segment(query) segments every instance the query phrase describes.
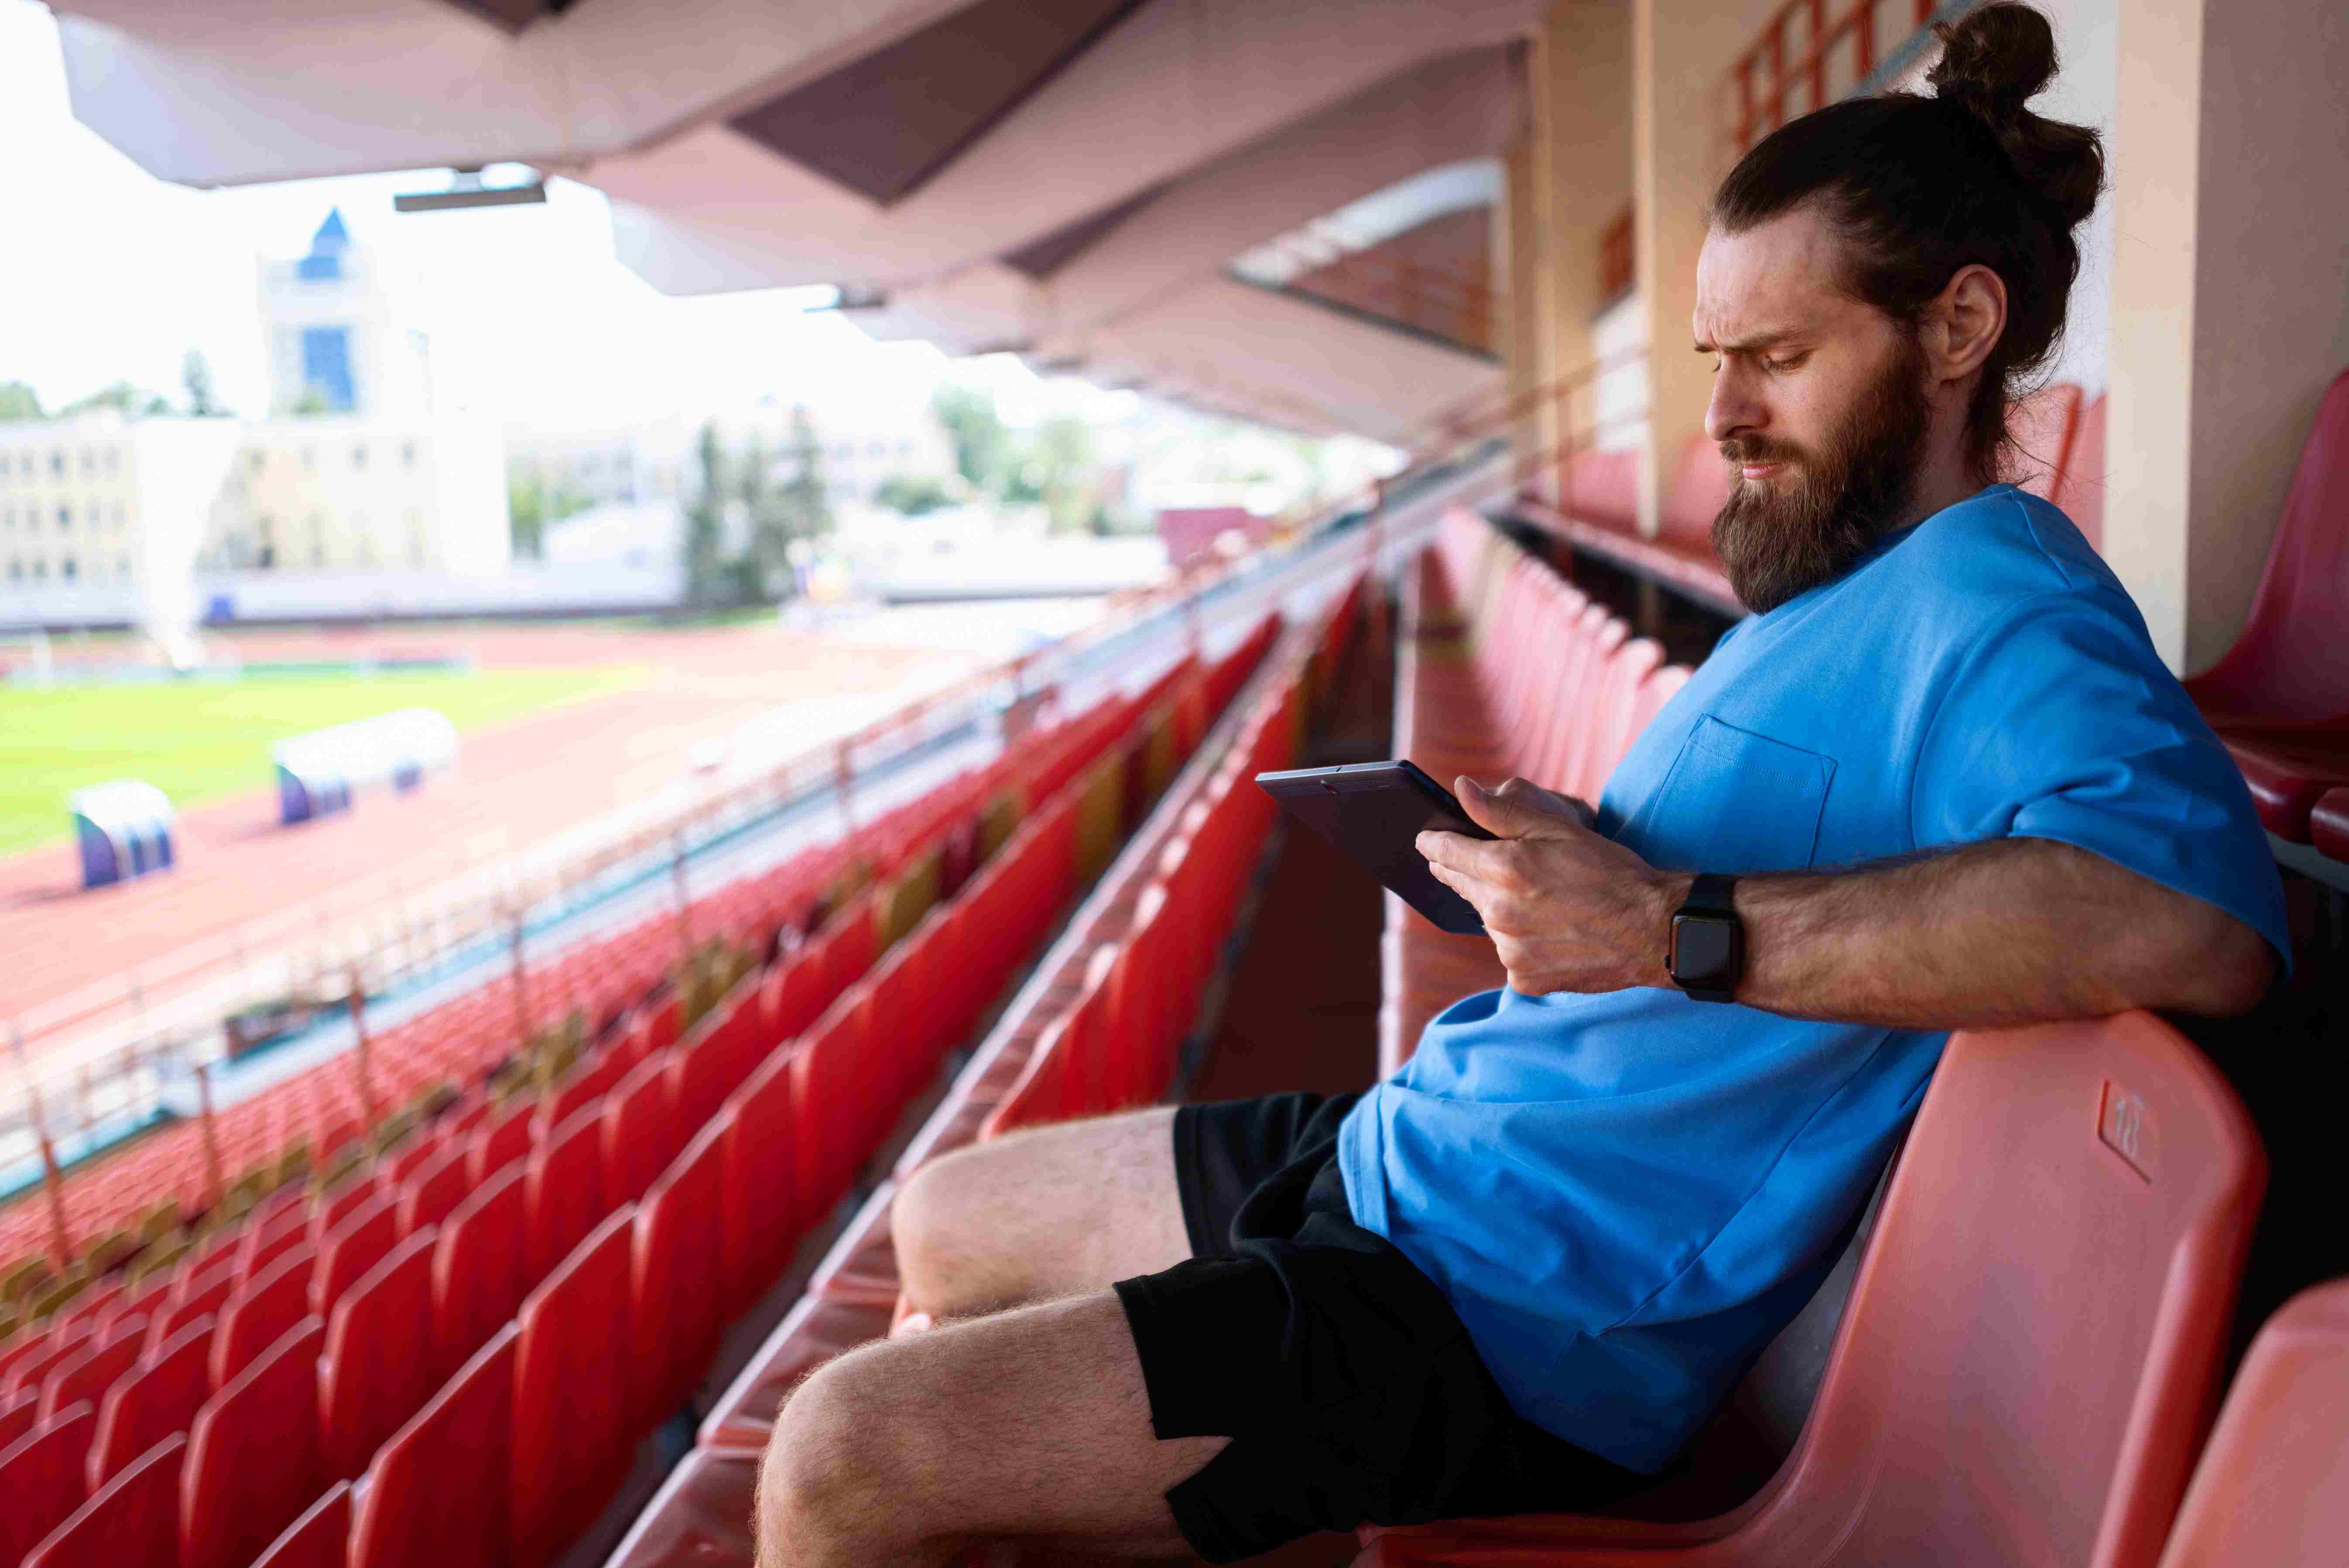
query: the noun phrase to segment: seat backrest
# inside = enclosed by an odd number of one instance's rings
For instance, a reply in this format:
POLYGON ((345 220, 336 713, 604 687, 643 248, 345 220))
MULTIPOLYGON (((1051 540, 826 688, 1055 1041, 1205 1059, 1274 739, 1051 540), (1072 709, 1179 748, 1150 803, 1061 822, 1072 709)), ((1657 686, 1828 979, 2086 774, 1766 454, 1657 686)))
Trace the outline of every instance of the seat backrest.
POLYGON ((2068 516, 2091 545, 2101 550, 2101 529, 2106 484, 2106 411, 2109 394, 2088 401, 2081 409, 2061 472, 2057 474, 2047 499, 2068 516))
POLYGON ((135 1316, 110 1322, 81 1342, 84 1348, 53 1366, 38 1392, 37 1417, 45 1420, 69 1405, 86 1401, 97 1406, 115 1380, 131 1370, 144 1349, 146 1325, 144 1317, 135 1316))
POLYGON ((606 1211, 603 1182, 601 1107, 600 1102, 583 1107, 552 1134, 530 1158, 526 1169, 527 1253, 532 1274, 541 1276, 553 1269, 595 1225, 606 1211))
POLYGON ((800 1180, 793 1117, 794 1086, 792 1054, 805 1047, 804 1041, 768 1060, 729 1101, 729 1109, 721 1114, 723 1284, 730 1316, 763 1292, 796 1247, 809 1212, 800 1202, 800 1180))
POLYGON ((1638 448, 1578 452, 1566 464, 1560 510, 1571 517, 1627 532, 1636 530, 1638 512, 1638 448))
POLYGON ((93 1492, 169 1435, 185 1430, 212 1392, 209 1375, 210 1351, 216 1319, 205 1315, 191 1322, 109 1388, 98 1404, 97 1423, 85 1470, 86 1487, 93 1492))
POLYGON ((2331 1568, 2341 1562, 2349 1535, 2349 1280, 2336 1280, 2295 1295, 2261 1327, 2234 1380, 2189 1487, 2159 1568, 2331 1568))
POLYGON ((1574 762, 1562 785, 1568 791, 1587 800, 1595 800, 1630 741, 1640 687, 1662 663, 1665 652, 1660 643, 1645 637, 1626 641, 1609 656, 1597 686, 1594 706, 1585 717, 1588 738, 1574 753, 1574 762))
POLYGON ((216 1264, 209 1273, 184 1282, 175 1289, 172 1300, 150 1316, 149 1324, 149 1350, 150 1354, 177 1335, 188 1325, 201 1318, 215 1318, 242 1282, 233 1259, 216 1264))
POLYGON ((150 1447, 129 1465, 106 1481, 24 1561, 24 1568, 86 1568, 94 1564, 135 1564, 141 1568, 175 1568, 179 1561, 179 1508, 181 1476, 187 1444, 185 1434, 175 1432, 150 1447))
POLYGON ((865 1071, 866 991, 854 985, 843 991, 787 1057, 792 1086, 792 1118, 801 1212, 809 1216, 827 1213, 847 1191, 868 1151, 860 1146, 854 1109, 869 1087, 865 1071))
POLYGON ((2055 383, 2027 395, 2008 408, 2007 430, 2013 455, 2013 482, 2034 496, 2047 500, 2069 466, 2083 396, 2082 387, 2071 383, 2055 383))
POLYGON ((632 1204, 610 1215, 523 1304, 514 1358, 511 1535, 515 1568, 543 1568, 602 1507, 631 1463, 632 1449, 622 1401, 613 1398, 612 1374, 628 1356, 631 1336, 629 1290, 634 1210, 632 1204))
POLYGON ((388 1254, 398 1240, 398 1204, 392 1194, 379 1193, 354 1210, 328 1233, 319 1249, 309 1288, 309 1311, 324 1319, 345 1292, 388 1254))
POLYGON ((490 1174, 529 1154, 533 1147, 533 1127, 535 1107, 526 1099, 494 1116, 472 1134, 468 1150, 468 1173, 473 1186, 479 1188, 490 1174))
POLYGON ((1893 1175, 1810 1421, 1796 1449, 1746 1521, 1744 1534, 1767 1536, 1766 1561, 1847 1564, 1925 1562, 2140 1568, 2151 1563, 2173 1517, 2211 1399, 2245 1248, 2264 1183, 2265 1160, 2246 1113, 2217 1072, 2175 1030, 2146 1013, 2097 1021, 1953 1036, 1893 1175))
POLYGON ((397 1204, 397 1231, 403 1239, 424 1228, 439 1224, 463 1199, 471 1189, 468 1169, 469 1151, 463 1140, 452 1138, 433 1158, 418 1168, 401 1183, 397 1204))
POLYGON ((308 1314, 316 1260, 307 1241, 281 1254, 259 1274, 250 1278, 229 1297, 220 1312, 212 1347, 211 1377, 214 1390, 223 1387, 308 1314))
POLYGON ((2215 667, 2187 684, 2205 708, 2231 709, 2302 720, 2349 719, 2349 660, 2340 657, 2340 628, 2349 622, 2349 372, 2344 372, 2326 389, 2307 435, 2242 634, 2215 667))
POLYGON ((684 1125, 676 1113, 669 1052, 663 1051, 638 1062, 604 1098, 602 1135, 606 1197, 615 1202, 636 1200, 674 1157, 684 1125))
POLYGON ((317 1357, 324 1333, 323 1322, 311 1315, 206 1402, 192 1422, 181 1491, 181 1568, 243 1568, 269 1546, 318 1494, 320 1476, 317 1412, 317 1357))
POLYGON ((509 1322, 377 1451, 355 1509, 347 1568, 430 1568, 434 1565, 499 1560, 498 1545, 507 1540, 514 1344, 521 1330, 509 1322))
POLYGON ((271 1544, 252 1568, 345 1568, 351 1514, 351 1485, 347 1480, 336 1482, 271 1544))
POLYGON ((445 1364, 471 1357, 517 1308, 533 1277, 526 1259, 523 1180, 524 1161, 519 1158, 476 1187, 439 1229, 432 1272, 433 1317, 445 1364))
POLYGON ((687 1392, 707 1362, 729 1313, 709 1275, 724 1258, 723 1185, 725 1144, 733 1111, 728 1109, 706 1126, 647 1191, 637 1209, 632 1243, 630 1288, 634 1348, 630 1362, 636 1414, 640 1423, 669 1408, 687 1392))
POLYGON ((19 1390, 39 1390, 51 1370, 96 1344, 96 1333, 91 1324, 77 1323, 51 1332, 27 1354, 18 1357, 0 1378, 0 1398, 13 1398, 19 1390))
POLYGON ((90 1406, 79 1403, 38 1424, 34 1430, 0 1453, 0 1495, 7 1504, 0 1510, 0 1562, 15 1562, 29 1552, 71 1516, 86 1497, 83 1480, 87 1456, 95 1424, 90 1406))
POLYGON ((377 1448, 420 1407, 440 1382, 445 1361, 431 1314, 432 1264, 439 1234, 429 1228, 406 1239, 338 1300, 328 1320, 319 1370, 321 1444, 327 1474, 348 1480, 361 1474, 377 1448))

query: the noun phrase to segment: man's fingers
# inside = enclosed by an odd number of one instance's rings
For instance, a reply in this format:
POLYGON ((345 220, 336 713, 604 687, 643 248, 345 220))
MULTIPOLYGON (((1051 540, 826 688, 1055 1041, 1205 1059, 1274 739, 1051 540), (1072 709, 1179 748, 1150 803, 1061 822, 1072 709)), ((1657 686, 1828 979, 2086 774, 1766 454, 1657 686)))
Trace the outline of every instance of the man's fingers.
POLYGON ((1440 830, 1427 830, 1417 834, 1413 844, 1433 867, 1440 867, 1477 879, 1489 879, 1496 868, 1496 858, 1503 847, 1495 842, 1471 839, 1460 833, 1440 830))
POLYGON ((1504 840, 1553 833, 1562 824, 1580 825, 1578 815, 1560 809, 1564 799, 1525 779, 1514 777, 1490 790, 1464 774, 1457 780, 1456 793, 1468 815, 1480 826, 1504 840))

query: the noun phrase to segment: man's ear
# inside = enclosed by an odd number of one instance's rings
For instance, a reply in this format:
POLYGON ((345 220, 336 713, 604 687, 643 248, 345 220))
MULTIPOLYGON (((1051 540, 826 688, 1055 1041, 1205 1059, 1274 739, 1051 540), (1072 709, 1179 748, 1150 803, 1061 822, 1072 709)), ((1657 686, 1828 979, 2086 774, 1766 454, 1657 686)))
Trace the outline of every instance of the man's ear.
POLYGON ((2007 315, 2007 296, 2003 281, 1994 270, 1976 263, 1959 269, 1926 312, 1925 330, 1920 334, 1933 380, 1943 383, 1961 380, 1982 368, 2002 335, 2007 315))

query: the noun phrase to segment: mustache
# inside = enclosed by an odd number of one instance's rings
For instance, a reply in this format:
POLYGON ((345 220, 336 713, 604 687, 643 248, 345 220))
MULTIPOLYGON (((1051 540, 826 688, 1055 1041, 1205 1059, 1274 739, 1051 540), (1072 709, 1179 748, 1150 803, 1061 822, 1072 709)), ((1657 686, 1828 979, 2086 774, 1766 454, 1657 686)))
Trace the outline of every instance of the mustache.
POLYGON ((1806 455, 1799 447, 1766 437, 1755 435, 1732 438, 1720 443, 1720 451, 1725 462, 1732 466, 1774 462, 1802 462, 1806 455))

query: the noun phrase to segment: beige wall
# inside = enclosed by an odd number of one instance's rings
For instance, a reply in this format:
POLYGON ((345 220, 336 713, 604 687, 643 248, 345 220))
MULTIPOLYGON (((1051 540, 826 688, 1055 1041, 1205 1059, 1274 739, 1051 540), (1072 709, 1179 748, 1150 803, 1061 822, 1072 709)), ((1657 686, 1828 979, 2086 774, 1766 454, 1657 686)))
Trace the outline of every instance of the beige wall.
POLYGON ((2340 85, 2349 80, 2349 9, 2335 0, 2285 0, 2249 6, 2220 0, 2130 0, 2120 15, 2114 180, 2113 387, 2106 533, 2107 554, 2143 609, 2158 648, 2182 672, 2204 669, 2228 648, 2244 621, 2295 460, 2324 386, 2349 360, 2349 201, 2341 199, 2339 171, 2349 165, 2349 119, 2340 85))

